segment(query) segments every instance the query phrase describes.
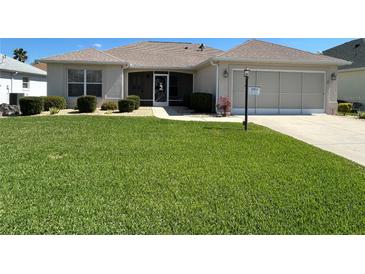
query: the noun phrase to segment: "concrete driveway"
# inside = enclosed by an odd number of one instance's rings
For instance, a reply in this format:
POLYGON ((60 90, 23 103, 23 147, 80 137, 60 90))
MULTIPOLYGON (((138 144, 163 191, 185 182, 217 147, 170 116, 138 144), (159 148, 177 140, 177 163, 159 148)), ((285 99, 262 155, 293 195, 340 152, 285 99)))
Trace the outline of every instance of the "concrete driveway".
POLYGON ((320 114, 321 115, 295 116, 285 116, 281 115, 273 116, 250 116, 249 118, 250 122, 265 126, 313 145, 320 148, 337 154, 365 166, 365 121, 352 118, 320 114))

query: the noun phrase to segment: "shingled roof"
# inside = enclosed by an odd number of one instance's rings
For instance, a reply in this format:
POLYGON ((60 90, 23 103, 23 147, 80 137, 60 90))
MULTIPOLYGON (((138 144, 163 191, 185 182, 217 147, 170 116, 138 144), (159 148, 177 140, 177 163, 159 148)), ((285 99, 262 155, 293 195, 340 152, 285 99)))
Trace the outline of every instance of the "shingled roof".
POLYGON ((209 47, 200 48, 201 44, 166 42, 141 42, 134 44, 118 47, 105 51, 107 53, 129 62, 131 67, 165 68, 191 68, 208 59, 222 53, 223 51, 209 47))
POLYGON ((327 50, 323 51, 323 54, 330 56, 347 60, 351 61, 352 63, 351 65, 347 65, 339 67, 340 70, 344 69, 348 69, 365 68, 365 39, 363 38, 359 39, 353 40, 335 47, 331 48, 327 50))
POLYGON ((317 54, 288 47, 268 42, 257 40, 248 40, 248 41, 220 55, 213 59, 220 60, 225 60, 227 61, 232 60, 252 62, 284 63, 309 64, 325 64, 342 65, 349 64, 349 62, 339 59, 327 56, 321 54, 317 54))
POLYGON ((47 72, 32 66, 32 65, 27 64, 1 54, 0 55, 0 71, 4 70, 5 71, 17 72, 26 73, 37 75, 43 75, 43 76, 47 75, 47 72))
POLYGON ((126 62, 121 60, 116 57, 99 50, 92 48, 88 48, 90 49, 85 49, 77 51, 67 53, 60 55, 53 56, 42 59, 41 58, 41 62, 48 63, 77 63, 100 64, 125 64, 126 62))
POLYGON ((316 54, 271 43, 257 40, 250 40, 226 52, 199 44, 172 42, 142 42, 118 47, 103 51, 92 48, 41 59, 42 62, 49 63, 64 63, 127 64, 133 68, 178 69, 192 69, 211 61, 230 61, 253 62, 282 63, 305 64, 328 65, 349 65, 350 62, 320 54, 316 54))

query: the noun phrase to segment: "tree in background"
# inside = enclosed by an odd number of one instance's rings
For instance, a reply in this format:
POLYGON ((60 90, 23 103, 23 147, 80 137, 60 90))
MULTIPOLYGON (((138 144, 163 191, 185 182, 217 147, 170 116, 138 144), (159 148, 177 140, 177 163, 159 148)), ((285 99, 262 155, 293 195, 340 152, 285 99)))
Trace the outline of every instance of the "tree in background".
POLYGON ((28 51, 26 51, 22 48, 18 48, 13 51, 13 59, 23 62, 24 62, 28 59, 27 52, 28 51))

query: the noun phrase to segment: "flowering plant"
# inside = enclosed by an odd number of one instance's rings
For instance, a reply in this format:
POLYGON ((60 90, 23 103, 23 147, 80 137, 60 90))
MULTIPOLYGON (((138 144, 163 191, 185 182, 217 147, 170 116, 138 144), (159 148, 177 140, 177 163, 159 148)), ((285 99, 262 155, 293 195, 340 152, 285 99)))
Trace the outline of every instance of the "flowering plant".
POLYGON ((217 107, 222 113, 223 111, 223 116, 227 116, 228 113, 231 112, 231 105, 232 105, 230 97, 225 96, 221 96, 220 98, 219 96, 219 101, 217 107))

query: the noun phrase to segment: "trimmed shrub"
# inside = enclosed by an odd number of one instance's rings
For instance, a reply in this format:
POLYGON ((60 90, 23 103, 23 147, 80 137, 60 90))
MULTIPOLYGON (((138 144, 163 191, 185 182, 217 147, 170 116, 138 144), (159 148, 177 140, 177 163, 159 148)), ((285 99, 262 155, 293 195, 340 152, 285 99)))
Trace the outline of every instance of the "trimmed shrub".
POLYGON ((140 106, 140 97, 136 95, 130 95, 129 97, 128 95, 126 99, 131 100, 133 100, 135 103, 135 109, 138 109, 140 106))
POLYGON ((53 107, 49 108, 49 110, 51 115, 58 114, 60 110, 60 109, 56 107, 53 107))
POLYGON ((338 112, 343 113, 345 115, 346 113, 350 113, 352 110, 352 104, 350 103, 339 103, 338 106, 338 112))
POLYGON ((361 119, 365 119, 365 112, 359 112, 358 114, 358 118, 361 119))
POLYGON ((122 112, 132 112, 135 108, 135 101, 130 99, 125 99, 123 100, 119 100, 118 103, 119 111, 122 112))
POLYGON ((101 110, 114 110, 118 109, 118 108, 117 104, 113 101, 105 101, 101 106, 101 110))
POLYGON ((20 109, 23 115, 32 115, 39 114, 42 112, 43 108, 43 101, 41 97, 23 97, 19 99, 20 109))
POLYGON ((42 96, 44 109, 46 111, 48 111, 53 107, 60 109, 62 109, 66 108, 66 100, 64 97, 60 96, 44 96, 43 98, 42 96))
POLYGON ((77 106, 80 113, 90 113, 95 111, 97 102, 96 96, 92 96, 88 95, 86 96, 82 96, 77 98, 77 106))
POLYGON ((210 113, 212 112, 213 102, 213 97, 211 94, 205 93, 196 92, 191 94, 190 99, 191 108, 197 112, 201 112, 210 113))

